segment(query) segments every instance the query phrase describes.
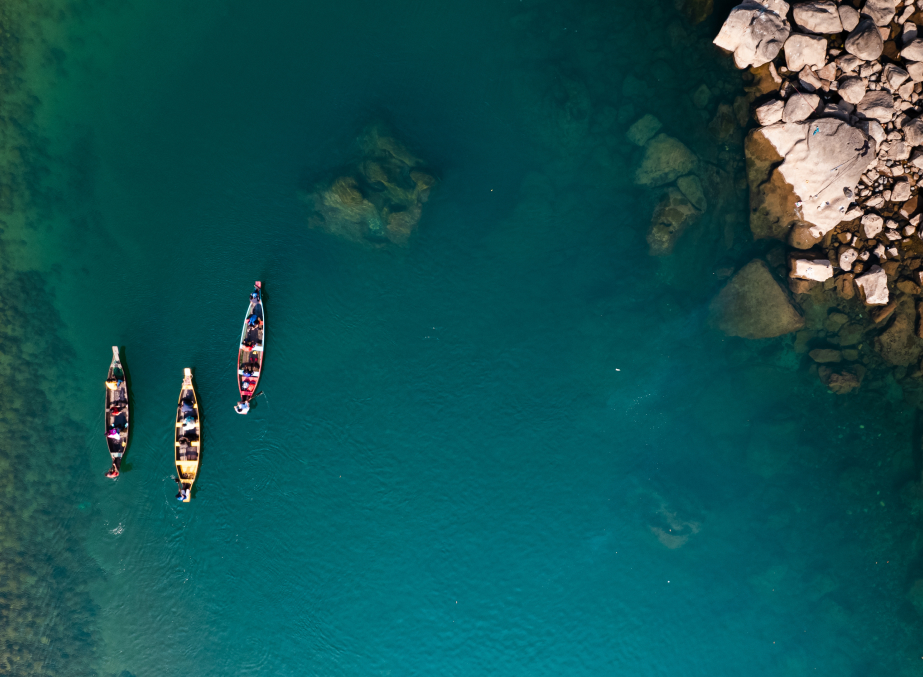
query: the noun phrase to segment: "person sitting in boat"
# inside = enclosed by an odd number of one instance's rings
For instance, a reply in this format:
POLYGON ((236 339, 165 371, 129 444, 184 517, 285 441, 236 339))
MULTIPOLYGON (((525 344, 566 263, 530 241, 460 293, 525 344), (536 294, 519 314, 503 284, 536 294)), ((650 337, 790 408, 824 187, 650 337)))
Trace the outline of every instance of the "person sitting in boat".
POLYGON ((259 301, 259 291, 255 289, 254 290, 250 295, 250 299, 252 303, 258 303, 259 301))
POLYGON ((248 318, 248 326, 256 327, 260 326, 257 324, 262 321, 256 313, 252 313, 248 318))
POLYGON ((105 476, 112 479, 117 478, 120 474, 115 462, 114 461, 111 467, 105 476))
POLYGON ((118 428, 114 427, 108 431, 107 436, 108 437, 118 441, 120 440, 120 432, 118 428))
POLYGON ((121 385, 122 381, 118 379, 113 378, 106 381, 106 385, 109 390, 115 390, 121 385))
POLYGON ((242 400, 235 405, 235 411, 239 414, 244 414, 248 413, 250 407, 249 402, 249 395, 243 395, 242 400))
POLYGON ((110 408, 110 413, 112 416, 116 416, 120 414, 121 412, 121 406, 117 404, 113 404, 110 408))
POLYGON ((173 477, 174 481, 179 485, 179 491, 177 495, 176 494, 176 499, 182 501, 188 496, 189 488, 184 488, 179 478, 177 477, 173 477))

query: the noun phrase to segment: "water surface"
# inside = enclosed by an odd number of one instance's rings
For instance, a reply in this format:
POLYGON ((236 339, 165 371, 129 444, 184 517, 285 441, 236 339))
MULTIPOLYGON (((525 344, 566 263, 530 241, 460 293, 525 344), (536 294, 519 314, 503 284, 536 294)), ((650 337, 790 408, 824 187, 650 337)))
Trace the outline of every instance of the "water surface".
POLYGON ((885 379, 842 399, 827 392, 785 340, 729 340, 707 328, 707 303, 723 282, 719 272, 771 251, 748 237, 740 130, 722 140, 708 130, 718 106, 744 94, 741 76, 709 45, 717 20, 691 28, 669 3, 516 2, 418 3, 166 2, 90 7, 68 4, 47 20, 29 129, 32 211, 5 282, 15 313, 30 318, 12 339, 36 394, 23 396, 35 459, 58 489, 39 497, 35 473, 8 489, 30 513, 38 505, 42 535, 24 554, 56 571, 28 597, 59 632, 45 644, 31 631, 11 629, 11 645, 31 638, 17 674, 181 675, 713 675, 918 674, 920 617, 907 595, 921 571, 918 521, 897 494, 917 474, 915 413, 885 379), (374 122, 384 122, 440 179, 408 248, 363 247, 308 228, 303 194, 358 156, 356 138, 374 122), (645 238, 658 193, 634 187, 627 126, 648 111, 723 175, 724 197, 666 259, 649 258, 645 238), (204 414, 202 467, 191 504, 174 501, 171 421, 184 367, 193 367, 204 414), (267 347, 262 396, 248 417, 234 415, 236 341, 254 279, 266 285, 267 347), (121 345, 133 392, 133 434, 123 477, 109 482, 100 406, 110 345, 121 345), (703 82, 712 93, 704 110, 691 102, 703 82))

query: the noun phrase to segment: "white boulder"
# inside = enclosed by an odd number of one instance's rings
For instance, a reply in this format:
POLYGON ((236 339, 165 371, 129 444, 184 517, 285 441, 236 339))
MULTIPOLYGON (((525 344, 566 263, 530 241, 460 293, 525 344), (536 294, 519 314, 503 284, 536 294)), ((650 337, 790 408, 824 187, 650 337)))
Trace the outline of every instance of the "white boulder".
POLYGON ((794 72, 801 71, 806 65, 820 69, 824 66, 826 59, 827 40, 823 37, 801 34, 791 34, 784 44, 786 64, 789 69, 794 72))
POLYGON ((765 5, 754 2, 746 2, 733 8, 731 12, 714 41, 715 45, 734 54, 735 63, 739 69, 751 66, 760 66, 773 60, 777 55, 790 34, 790 27, 785 18, 789 7, 787 3, 766 1, 765 5))
POLYGON ((821 34, 828 34, 839 33, 843 31, 843 26, 838 11, 837 4, 831 0, 814 0, 807 2, 800 2, 793 5, 793 15, 795 23, 809 32, 821 34))
POLYGON ((822 282, 834 276, 833 268, 829 260, 793 259, 791 263, 790 277, 799 279, 812 280, 822 282))
POLYGON ((881 267, 876 265, 871 267, 868 273, 861 275, 854 280, 861 292, 867 305, 886 305, 889 300, 889 292, 887 284, 887 275, 881 267))
POLYGON ((756 108, 755 112, 757 120, 761 126, 766 126, 781 121, 783 117, 783 113, 785 104, 780 99, 774 99, 764 103, 756 108))
POLYGON ((879 58, 883 52, 884 42, 878 28, 869 17, 860 17, 860 21, 848 36, 845 42, 845 49, 851 54, 865 61, 873 61, 879 58))
POLYGON ((852 270, 853 263, 855 262, 858 257, 859 252, 855 249, 851 247, 847 247, 838 255, 838 264, 841 269, 848 272, 852 270))

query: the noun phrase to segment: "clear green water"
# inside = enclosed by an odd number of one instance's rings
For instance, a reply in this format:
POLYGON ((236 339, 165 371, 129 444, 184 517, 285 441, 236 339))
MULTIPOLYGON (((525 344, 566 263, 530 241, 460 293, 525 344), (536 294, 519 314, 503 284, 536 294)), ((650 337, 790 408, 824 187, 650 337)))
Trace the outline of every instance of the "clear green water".
POLYGON ((907 594, 923 573, 921 523, 899 499, 900 488, 919 475, 917 418, 891 379, 870 378, 856 397, 828 394, 785 341, 727 340, 706 328, 706 305, 721 283, 718 268, 738 266, 769 249, 747 237, 739 136, 719 141, 706 129, 718 105, 742 94, 742 79, 709 45, 716 21, 689 28, 670 3, 420 2, 175 2, 94 5, 50 3, 30 68, 38 98, 14 113, 25 127, 30 219, 5 231, 3 373, 9 394, 3 413, 3 548, 0 559, 4 673, 114 676, 175 675, 920 675, 923 622, 907 594), (301 193, 356 156, 355 140, 365 125, 382 120, 437 173, 440 181, 408 248, 370 249, 307 228, 301 193), (648 257, 645 236, 657 195, 634 188, 625 128, 646 111, 725 174, 726 198, 663 260, 648 257), (203 467, 190 505, 173 500, 171 423, 183 367, 193 367, 204 411, 203 467), (268 336, 262 398, 248 417, 234 415, 236 339, 253 279, 265 281, 268 336), (133 434, 122 478, 108 482, 101 406, 110 345, 121 345, 133 392, 133 434), (689 98, 704 81, 715 94, 703 112, 689 98))

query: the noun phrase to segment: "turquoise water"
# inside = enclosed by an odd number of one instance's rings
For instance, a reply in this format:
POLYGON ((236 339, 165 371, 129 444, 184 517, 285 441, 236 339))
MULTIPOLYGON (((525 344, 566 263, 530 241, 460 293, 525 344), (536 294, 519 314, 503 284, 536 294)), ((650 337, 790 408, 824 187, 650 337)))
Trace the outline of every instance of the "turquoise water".
POLYGON ((107 5, 49 4, 31 67, 37 99, 24 110, 29 217, 4 232, 5 349, 24 369, 3 368, 17 406, 5 409, 5 467, 26 466, 4 485, 4 656, 9 674, 104 675, 689 675, 920 675, 923 620, 908 594, 923 572, 921 521, 899 493, 920 475, 918 417, 889 375, 871 375, 855 397, 828 394, 787 340, 730 340, 707 328, 707 305, 729 270, 776 249, 748 238, 740 129, 723 139, 708 129, 720 102, 731 105, 746 83, 709 44, 718 23, 690 27, 668 2, 638 4, 522 2, 406 3, 177 2, 107 5), (439 178, 408 247, 373 248, 308 227, 304 195, 358 157, 361 130, 383 121, 439 178), (714 168, 717 201, 667 258, 649 257, 645 237, 658 194, 634 187, 627 126, 648 111, 714 168), (203 411, 203 463, 191 504, 174 501, 171 424, 184 366, 193 368, 203 411), (263 393, 248 417, 234 414, 236 340, 253 280, 263 280, 268 320, 263 393), (100 409, 111 344, 121 346, 133 393, 133 433, 122 477, 111 483, 100 409), (713 94, 702 111, 691 96, 705 82, 713 94))

